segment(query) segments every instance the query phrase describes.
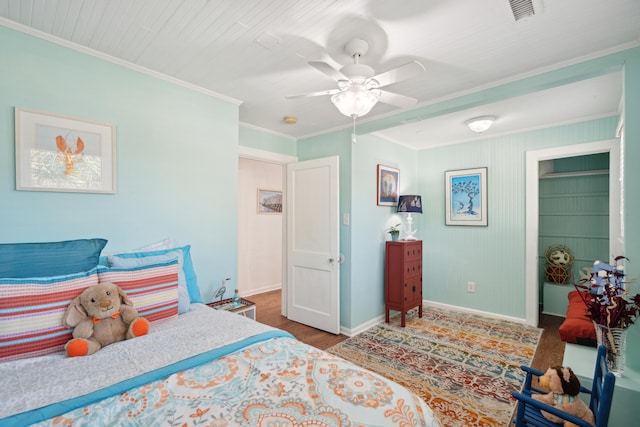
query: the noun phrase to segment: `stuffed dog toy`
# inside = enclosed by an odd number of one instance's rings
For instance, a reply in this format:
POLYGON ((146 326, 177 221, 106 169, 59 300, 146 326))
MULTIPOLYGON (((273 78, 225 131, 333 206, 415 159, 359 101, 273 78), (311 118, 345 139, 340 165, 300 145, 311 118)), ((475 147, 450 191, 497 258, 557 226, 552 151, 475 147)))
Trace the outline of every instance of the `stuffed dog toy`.
POLYGON ((109 344, 131 338, 145 335, 149 329, 149 322, 143 317, 139 316, 131 301, 120 287, 112 283, 101 283, 86 289, 77 297, 71 303, 64 314, 63 325, 73 329, 73 338, 64 346, 69 357, 90 355, 109 344))
MULTIPOLYGON (((580 384, 579 380, 570 368, 559 366, 549 368, 543 376, 538 378, 540 387, 550 393, 544 394, 533 394, 535 400, 541 401, 562 411, 571 414, 592 424, 595 424, 594 415, 590 409, 579 396, 580 388, 580 384)), ((564 423, 565 427, 575 426, 575 424, 571 423, 542 410, 543 416, 550 421, 557 423, 564 423)))

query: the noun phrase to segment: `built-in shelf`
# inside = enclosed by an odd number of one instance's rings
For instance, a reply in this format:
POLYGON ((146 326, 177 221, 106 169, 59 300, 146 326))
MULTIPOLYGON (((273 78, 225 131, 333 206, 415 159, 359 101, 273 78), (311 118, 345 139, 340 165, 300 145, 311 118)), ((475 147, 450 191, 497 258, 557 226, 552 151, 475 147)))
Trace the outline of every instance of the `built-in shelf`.
POLYGON ((601 192, 595 192, 573 193, 565 193, 543 194, 540 195, 540 199, 567 198, 578 198, 601 197, 608 197, 609 193, 600 191, 601 192))
POLYGON ((565 172, 553 173, 555 172, 540 174, 540 179, 560 178, 571 177, 575 177, 595 175, 604 175, 609 174, 609 170, 589 170, 587 171, 565 172))
MULTIPOLYGON (((603 236, 580 234, 581 235, 573 234, 563 233, 562 238, 581 239, 593 239, 608 240, 610 236, 601 235, 603 236)), ((555 234, 539 234, 539 237, 544 238, 558 238, 559 236, 555 234)), ((542 256, 543 261, 544 260, 544 256, 542 256)))
POLYGON ((569 216, 573 217, 586 216, 609 216, 609 212, 577 212, 579 213, 571 212, 556 212, 552 213, 541 213, 538 215, 543 216, 569 216))

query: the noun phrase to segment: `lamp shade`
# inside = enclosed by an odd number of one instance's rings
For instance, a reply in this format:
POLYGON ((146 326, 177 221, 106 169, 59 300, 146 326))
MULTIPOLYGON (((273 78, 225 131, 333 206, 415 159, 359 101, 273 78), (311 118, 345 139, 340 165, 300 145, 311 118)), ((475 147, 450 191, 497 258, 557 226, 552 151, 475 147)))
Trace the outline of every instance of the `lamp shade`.
POLYGON ((397 207, 397 213, 422 213, 421 195, 400 195, 397 207))
POLYGON ((352 87, 351 89, 340 92, 331 97, 331 101, 343 115, 350 117, 360 117, 367 114, 379 100, 379 91, 373 91, 352 87))

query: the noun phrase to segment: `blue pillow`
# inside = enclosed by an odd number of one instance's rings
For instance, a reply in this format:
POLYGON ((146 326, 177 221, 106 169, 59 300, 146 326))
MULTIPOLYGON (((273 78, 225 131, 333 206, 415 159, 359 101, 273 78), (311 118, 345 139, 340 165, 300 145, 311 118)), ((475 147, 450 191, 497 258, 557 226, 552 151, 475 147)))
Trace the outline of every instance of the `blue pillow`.
POLYGON ((177 250, 181 250, 183 257, 183 263, 182 267, 184 271, 189 297, 191 303, 203 303, 200 293, 195 272, 190 254, 191 245, 186 245, 186 246, 161 250, 145 252, 139 252, 115 254, 115 256, 122 258, 142 258, 152 256, 164 255, 177 250))
POLYGON ((84 239, 56 242, 0 244, 0 277, 11 278, 45 277, 71 274, 90 270, 98 265, 100 254, 108 240, 96 238, 94 239, 84 239))

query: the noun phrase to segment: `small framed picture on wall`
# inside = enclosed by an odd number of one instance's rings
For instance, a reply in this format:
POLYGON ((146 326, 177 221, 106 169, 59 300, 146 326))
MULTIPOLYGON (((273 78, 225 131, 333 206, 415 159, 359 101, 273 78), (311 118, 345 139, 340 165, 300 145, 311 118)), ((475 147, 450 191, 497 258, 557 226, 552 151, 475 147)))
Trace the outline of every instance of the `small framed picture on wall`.
POLYGON ((399 187, 400 173, 399 169, 378 164, 377 167, 377 205, 382 206, 397 206, 399 191, 399 187))
POLYGON ((281 214, 283 205, 282 200, 282 191, 278 190, 257 189, 257 214, 281 214))

